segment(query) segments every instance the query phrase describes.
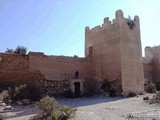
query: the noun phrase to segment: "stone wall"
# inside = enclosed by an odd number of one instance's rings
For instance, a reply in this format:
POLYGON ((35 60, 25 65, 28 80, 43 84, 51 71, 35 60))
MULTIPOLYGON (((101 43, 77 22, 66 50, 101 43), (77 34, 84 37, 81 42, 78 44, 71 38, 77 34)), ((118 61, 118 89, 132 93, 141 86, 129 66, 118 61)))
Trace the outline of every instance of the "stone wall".
POLYGON ((160 46, 155 46, 153 47, 146 47, 145 50, 145 56, 143 60, 144 66, 144 78, 145 76, 146 81, 151 82, 159 81, 160 79, 160 46))
POLYGON ((78 58, 62 56, 47 56, 42 53, 38 53, 30 52, 29 55, 29 66, 31 71, 38 71, 42 74, 43 74, 47 81, 43 81, 50 90, 48 90, 53 92, 51 93, 58 92, 59 90, 60 94, 65 89, 72 88, 71 84, 73 79, 76 82, 75 80, 76 76, 78 81, 78 79, 87 80, 91 80, 90 68, 91 63, 89 59, 85 58, 78 58), (76 71, 78 74, 78 76, 77 76, 76 75, 76 71))
MULTIPOLYGON (((142 92, 144 89, 144 85, 143 68, 141 46, 139 20, 138 16, 135 16, 133 21, 134 25, 132 29, 128 26, 127 19, 123 17, 123 13, 120 9, 116 13, 116 18, 111 21, 106 17, 102 26, 98 26, 91 29, 88 27, 85 28, 85 58, 78 58, 63 56, 48 56, 43 53, 39 52, 31 52, 27 55, 24 56, 15 54, 8 54, 0 53, 0 82, 17 83, 29 82, 33 82, 42 83, 50 92, 55 93, 61 93, 63 89, 74 88, 73 84, 77 81, 81 81, 80 85, 81 91, 82 89, 83 82, 85 83, 84 87, 89 88, 90 84, 90 89, 95 88, 101 89, 103 79, 107 80, 112 81, 113 85, 112 87, 118 92, 122 92, 126 93, 131 92, 142 92)), ((151 65, 145 63, 145 76, 149 76, 149 72, 152 71, 151 65)), ((159 63, 159 59, 155 59, 155 65, 152 70, 159 74, 159 67, 155 67, 159 63)), ((151 57, 149 57, 148 61, 152 61, 151 57)), ((159 75, 155 77, 159 80, 159 75)))

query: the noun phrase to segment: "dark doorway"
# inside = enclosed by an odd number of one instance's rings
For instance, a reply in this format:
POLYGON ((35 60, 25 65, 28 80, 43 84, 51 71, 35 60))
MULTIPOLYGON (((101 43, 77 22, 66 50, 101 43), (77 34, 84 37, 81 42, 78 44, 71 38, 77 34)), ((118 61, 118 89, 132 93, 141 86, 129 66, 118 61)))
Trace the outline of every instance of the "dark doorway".
POLYGON ((75 78, 79 78, 79 71, 76 71, 75 74, 75 78))
POLYGON ((79 97, 81 93, 80 86, 80 82, 75 82, 74 84, 75 92, 74 90, 74 95, 75 97, 79 97))

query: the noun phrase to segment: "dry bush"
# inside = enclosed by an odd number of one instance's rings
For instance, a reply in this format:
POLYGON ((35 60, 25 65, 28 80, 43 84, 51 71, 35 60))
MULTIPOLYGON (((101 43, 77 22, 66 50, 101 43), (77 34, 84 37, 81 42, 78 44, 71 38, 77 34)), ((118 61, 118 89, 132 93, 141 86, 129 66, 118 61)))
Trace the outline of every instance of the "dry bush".
POLYGON ((73 107, 63 105, 63 106, 58 107, 58 103, 55 99, 48 96, 47 96, 43 98, 38 102, 37 103, 37 107, 41 112, 37 115, 29 119, 32 120, 65 120, 72 115, 74 115, 76 109, 72 108, 73 107))
POLYGON ((149 100, 149 97, 147 96, 142 98, 144 99, 142 100, 149 100))
POLYGON ((156 86, 157 85, 153 83, 149 83, 151 84, 148 84, 147 88, 147 92, 150 93, 155 93, 157 91, 156 86))
POLYGON ((64 106, 60 106, 57 110, 54 111, 52 115, 55 119, 56 120, 65 120, 74 114, 76 109, 73 108, 69 106, 63 105, 64 106))
POLYGON ((6 115, 4 115, 0 114, 0 120, 6 120, 6 115))
POLYGON ((159 91, 154 95, 153 96, 150 100, 150 104, 156 103, 160 103, 160 91, 159 91))
POLYGON ((8 90, 4 90, 4 92, 3 90, 1 94, 0 92, 0 100, 2 101, 6 101, 4 100, 9 99, 10 95, 9 96, 9 91, 8 90))
POLYGON ((24 99, 29 99, 33 101, 37 101, 41 99, 43 97, 44 93, 44 89, 40 86, 38 86, 30 84, 26 85, 28 84, 24 84, 22 85, 16 86, 14 90, 12 92, 13 96, 12 94, 12 98, 15 102, 16 101, 24 99))
POLYGON ((48 96, 46 96, 38 102, 37 103, 36 105, 38 109, 42 111, 42 112, 50 115, 55 108, 56 108, 58 103, 55 99, 48 96))

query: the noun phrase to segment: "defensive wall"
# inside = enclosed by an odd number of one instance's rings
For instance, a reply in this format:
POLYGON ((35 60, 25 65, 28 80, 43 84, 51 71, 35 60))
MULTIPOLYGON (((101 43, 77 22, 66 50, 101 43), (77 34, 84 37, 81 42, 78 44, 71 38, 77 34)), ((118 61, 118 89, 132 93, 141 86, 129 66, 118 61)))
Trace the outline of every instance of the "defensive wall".
POLYGON ((107 16, 104 20, 104 23, 100 26, 91 29, 88 27, 85 28, 85 57, 83 58, 72 57, 62 56, 48 56, 43 53, 39 52, 29 52, 28 55, 24 55, 10 54, 0 53, 0 81, 3 82, 9 81, 8 83, 20 81, 23 82, 25 81, 42 83, 50 92, 55 93, 61 93, 65 89, 71 88, 74 93, 82 93, 88 88, 101 90, 101 86, 104 80, 107 80, 113 83, 112 85, 112 89, 115 89, 117 92, 127 94, 130 92, 137 92, 135 93, 143 92, 144 88, 144 83, 143 64, 141 47, 140 28, 139 17, 135 16, 133 20, 125 18, 122 11, 118 10, 115 15, 115 20, 114 18, 111 22, 107 16))
POLYGON ((160 46, 149 47, 149 46, 145 48, 145 57, 143 58, 144 70, 144 77, 146 82, 153 82, 160 81, 160 46))
POLYGON ((85 55, 87 56, 89 52, 92 53, 92 63, 91 72, 93 79, 99 80, 100 81, 104 79, 107 79, 111 81, 117 81, 118 88, 116 88, 117 90, 126 93, 133 91, 131 92, 138 92, 143 91, 144 87, 143 65, 141 47, 140 28, 139 21, 139 17, 135 16, 133 21, 134 25, 132 29, 130 27, 128 23, 128 19, 124 18, 123 13, 120 9, 116 13, 116 18, 111 21, 110 21, 108 17, 104 19, 104 23, 100 26, 91 29, 88 27, 85 28, 85 55))

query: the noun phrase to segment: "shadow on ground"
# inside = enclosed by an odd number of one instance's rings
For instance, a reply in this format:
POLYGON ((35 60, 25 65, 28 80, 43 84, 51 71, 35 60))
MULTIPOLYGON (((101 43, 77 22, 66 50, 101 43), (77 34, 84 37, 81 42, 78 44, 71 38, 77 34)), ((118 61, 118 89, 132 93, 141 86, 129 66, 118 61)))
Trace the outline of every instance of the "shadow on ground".
MULTIPOLYGON (((127 99, 124 97, 108 97, 101 94, 98 94, 94 95, 90 97, 86 97, 72 98, 56 98, 56 99, 60 105, 68 105, 74 107, 78 107, 94 105, 104 103, 109 103, 117 101, 124 99, 127 99)), ((33 115, 35 115, 37 112, 35 105, 31 105, 27 106, 17 106, 13 108, 15 109, 9 110, 2 110, 1 108, 0 113, 1 114, 5 114, 7 115, 7 119, 12 120, 14 118, 14 120, 16 120, 15 118, 18 117, 33 115)))
POLYGON ((126 97, 111 97, 105 96, 101 94, 97 95, 94 95, 90 97, 86 97, 72 98, 59 98, 55 99, 60 103, 58 104, 73 106, 71 107, 76 107, 87 106, 97 104, 109 102, 112 102, 124 99, 126 99, 126 97))

